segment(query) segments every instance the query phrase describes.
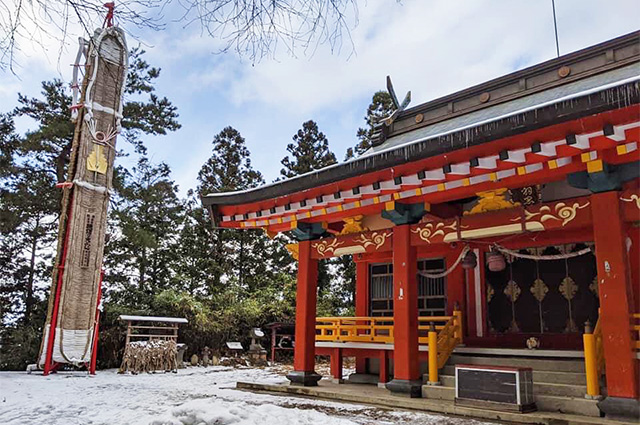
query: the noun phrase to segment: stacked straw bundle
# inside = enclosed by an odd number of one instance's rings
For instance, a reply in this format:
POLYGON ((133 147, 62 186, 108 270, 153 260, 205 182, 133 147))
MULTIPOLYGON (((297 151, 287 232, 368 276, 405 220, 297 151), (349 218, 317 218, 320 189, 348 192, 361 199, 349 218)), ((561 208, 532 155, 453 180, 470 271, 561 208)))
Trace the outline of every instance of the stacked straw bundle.
POLYGON ((124 373, 129 371, 133 374, 144 372, 151 373, 160 370, 177 372, 177 346, 175 340, 152 340, 148 341, 138 341, 130 342, 125 348, 122 364, 118 373, 124 373))

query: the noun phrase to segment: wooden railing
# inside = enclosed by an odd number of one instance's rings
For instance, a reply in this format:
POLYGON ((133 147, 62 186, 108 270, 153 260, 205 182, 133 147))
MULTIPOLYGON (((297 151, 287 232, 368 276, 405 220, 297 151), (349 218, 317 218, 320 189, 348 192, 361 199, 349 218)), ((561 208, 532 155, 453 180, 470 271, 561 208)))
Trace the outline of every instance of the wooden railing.
POLYGON ((605 371, 605 363, 604 354, 603 339, 602 332, 600 324, 600 320, 599 318, 593 332, 595 340, 595 356, 598 376, 604 375, 605 371))
MULTIPOLYGON (((442 368, 447 362, 451 354, 457 345, 463 343, 462 320, 462 316, 460 311, 456 310, 452 316, 430 317, 419 317, 419 334, 426 332, 426 337, 419 337, 419 344, 429 344, 428 332, 432 326, 437 333, 437 357, 438 369, 442 368)), ((431 346, 428 348, 431 350, 431 346)))
POLYGON ((636 333, 634 342, 636 351, 640 352, 640 313, 634 313, 636 314, 632 314, 632 321, 633 325, 632 328, 634 332, 635 333, 636 333))
POLYGON ((604 353, 602 337, 602 333, 600 325, 600 320, 599 318, 594 329, 592 329, 590 322, 585 323, 585 331, 583 335, 585 369, 586 381, 587 397, 592 398, 600 398, 600 377, 605 373, 604 353))
MULTIPOLYGON (((394 317, 318 317, 316 321, 316 341, 347 342, 394 343, 394 317)), ((429 347, 430 351, 437 353, 437 362, 438 368, 442 368, 457 345, 463 342, 462 313, 457 309, 452 316, 426 316, 418 318, 419 344, 429 345, 429 332, 433 329, 437 334, 437 347, 429 347)))
POLYGON ((393 328, 393 317, 320 317, 316 319, 316 341, 347 342, 393 343, 394 339, 393 328))

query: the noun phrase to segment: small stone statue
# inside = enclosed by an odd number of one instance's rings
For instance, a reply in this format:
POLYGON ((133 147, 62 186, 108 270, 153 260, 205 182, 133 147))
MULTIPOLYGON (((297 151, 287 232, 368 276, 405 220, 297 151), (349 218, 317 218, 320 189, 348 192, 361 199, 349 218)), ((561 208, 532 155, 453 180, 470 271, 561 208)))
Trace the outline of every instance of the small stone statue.
POLYGON ((191 361, 190 362, 191 366, 197 366, 199 361, 197 354, 193 354, 191 357, 191 361))
POLYGON ((210 357, 211 351, 208 346, 205 346, 202 351, 202 362, 203 366, 208 367, 210 362, 209 355, 210 357))

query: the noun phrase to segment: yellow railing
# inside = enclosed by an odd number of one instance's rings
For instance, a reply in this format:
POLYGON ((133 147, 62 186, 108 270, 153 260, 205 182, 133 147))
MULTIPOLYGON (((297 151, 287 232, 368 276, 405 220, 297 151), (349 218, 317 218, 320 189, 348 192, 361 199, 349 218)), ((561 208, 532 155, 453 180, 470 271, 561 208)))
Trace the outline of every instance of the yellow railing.
MULTIPOLYGON (((318 317, 316 321, 316 341, 347 342, 394 343, 394 317, 318 317)), ((437 369, 444 367, 455 347, 463 342, 462 315, 461 311, 455 310, 453 316, 424 316, 418 318, 419 344, 429 345, 430 376, 437 382, 437 369)))
POLYGON ((596 324, 595 328, 591 329, 591 325, 587 321, 584 332, 583 337, 585 365, 585 369, 587 388, 587 397, 596 398, 600 397, 600 376, 604 374, 605 370, 603 342, 602 339, 602 333, 600 325, 600 319, 596 324))
POLYGON ((393 328, 393 317, 320 317, 316 319, 316 341, 349 342, 393 343, 394 339, 393 328))
POLYGON ((593 333, 595 340, 595 356, 598 376, 604 375, 605 371, 605 365, 604 354, 603 339, 602 332, 599 318, 595 327, 593 333))
POLYGON ((636 314, 632 314, 633 321, 633 325, 632 330, 636 333, 634 342, 636 351, 640 351, 640 313, 634 313, 636 314))

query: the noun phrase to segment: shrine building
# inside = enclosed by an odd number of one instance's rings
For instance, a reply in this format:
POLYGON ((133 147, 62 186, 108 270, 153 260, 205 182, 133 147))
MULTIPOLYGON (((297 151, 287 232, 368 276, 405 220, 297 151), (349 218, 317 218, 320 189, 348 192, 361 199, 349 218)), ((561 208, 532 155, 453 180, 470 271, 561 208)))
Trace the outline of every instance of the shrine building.
POLYGON ((342 358, 356 357, 356 372, 344 381, 383 386, 390 394, 449 401, 456 397, 455 364, 532 368, 535 400, 538 409, 606 417, 637 416, 639 403, 640 263, 640 32, 635 32, 410 108, 393 97, 396 111, 376 127, 373 148, 358 158, 250 190, 208 194, 202 198, 217 227, 264 230, 271 234, 285 231, 299 242, 287 247, 298 261, 294 369, 288 377, 292 385, 315 386, 321 377, 315 372, 316 355, 331 355, 331 375, 342 383, 342 358), (351 254, 356 264, 355 317, 316 317, 318 260, 351 254))

